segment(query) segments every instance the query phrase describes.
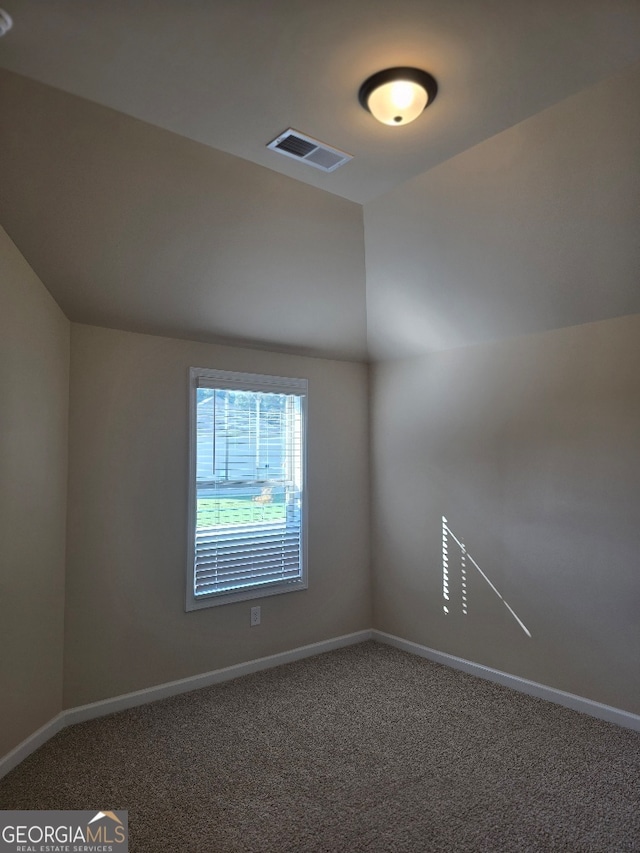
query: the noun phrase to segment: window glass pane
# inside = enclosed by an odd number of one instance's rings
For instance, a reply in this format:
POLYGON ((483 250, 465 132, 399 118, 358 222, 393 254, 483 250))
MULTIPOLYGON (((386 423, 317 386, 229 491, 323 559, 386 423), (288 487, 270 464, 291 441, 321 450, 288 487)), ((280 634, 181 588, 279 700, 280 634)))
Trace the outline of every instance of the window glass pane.
POLYGON ((300 395, 198 387, 196 392, 197 424, 196 467, 196 537, 194 579, 194 597, 296 580, 302 573, 302 422, 300 395))

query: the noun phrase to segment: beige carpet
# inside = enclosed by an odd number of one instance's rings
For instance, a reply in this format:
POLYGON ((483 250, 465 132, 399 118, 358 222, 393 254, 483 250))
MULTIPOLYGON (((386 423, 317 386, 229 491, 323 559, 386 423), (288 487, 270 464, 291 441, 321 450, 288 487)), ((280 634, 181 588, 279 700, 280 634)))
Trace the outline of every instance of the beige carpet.
POLYGON ((369 642, 66 729, 0 782, 0 807, 27 809, 128 809, 132 851, 139 853, 240 853, 359 853, 451 851, 640 851, 640 735, 372 642, 369 642))

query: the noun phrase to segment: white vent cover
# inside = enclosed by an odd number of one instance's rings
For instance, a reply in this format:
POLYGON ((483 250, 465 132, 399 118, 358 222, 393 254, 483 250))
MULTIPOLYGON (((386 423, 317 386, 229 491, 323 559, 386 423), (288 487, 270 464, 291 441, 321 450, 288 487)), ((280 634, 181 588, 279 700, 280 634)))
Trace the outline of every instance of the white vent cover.
POLYGON ((279 153, 302 162, 326 172, 332 172, 352 159, 352 155, 348 154, 289 128, 266 146, 279 153))

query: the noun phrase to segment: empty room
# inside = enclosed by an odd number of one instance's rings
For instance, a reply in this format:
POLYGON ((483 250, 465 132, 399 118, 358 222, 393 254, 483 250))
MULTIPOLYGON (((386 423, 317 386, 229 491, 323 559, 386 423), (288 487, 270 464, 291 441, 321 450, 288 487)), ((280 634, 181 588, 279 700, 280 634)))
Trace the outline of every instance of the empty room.
POLYGON ((640 851, 640 6, 636 0, 340 0, 182 0, 0 0, 0 850, 242 853, 412 853, 416 851, 640 851))

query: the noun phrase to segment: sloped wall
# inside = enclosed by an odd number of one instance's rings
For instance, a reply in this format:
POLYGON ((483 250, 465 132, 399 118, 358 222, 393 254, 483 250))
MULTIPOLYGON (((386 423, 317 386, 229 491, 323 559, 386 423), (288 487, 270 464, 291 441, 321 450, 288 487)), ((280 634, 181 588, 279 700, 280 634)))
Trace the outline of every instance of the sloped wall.
POLYGON ((367 322, 370 353, 375 360, 404 357, 640 313, 638 222, 640 218, 640 63, 581 92, 458 155, 365 205, 364 215, 367 280, 367 322))

